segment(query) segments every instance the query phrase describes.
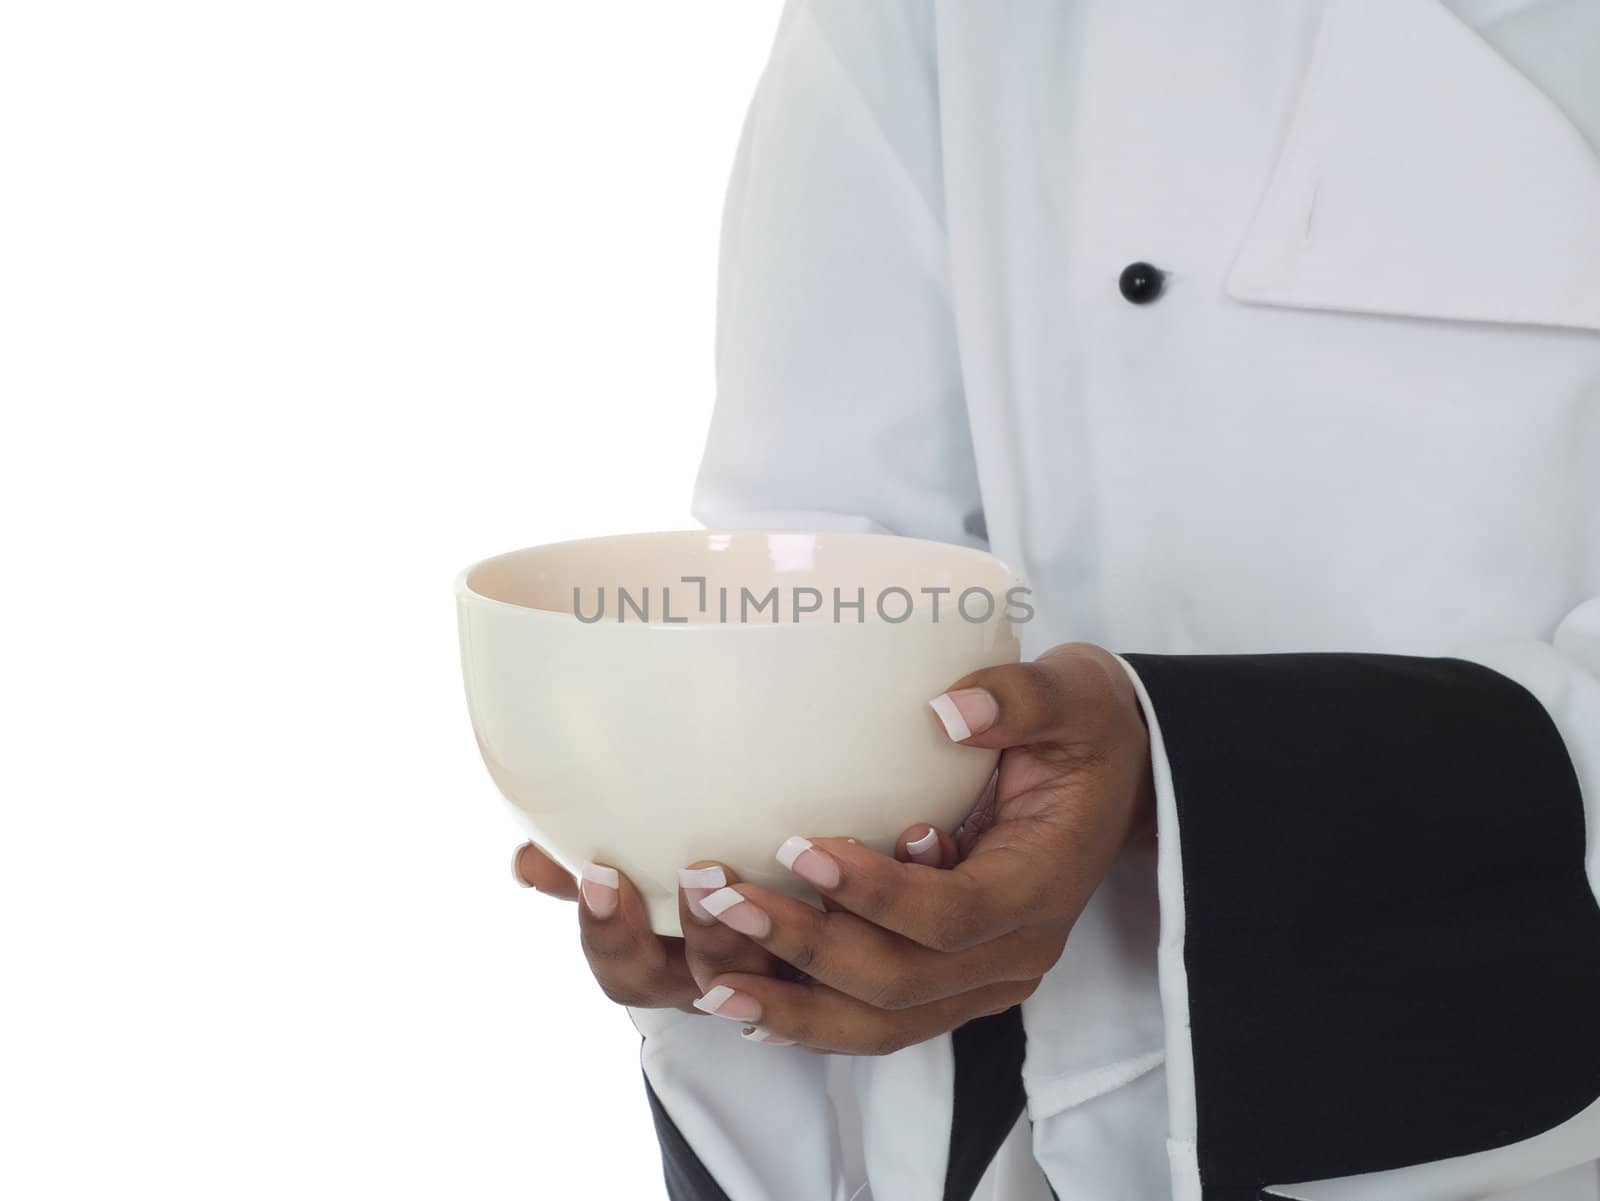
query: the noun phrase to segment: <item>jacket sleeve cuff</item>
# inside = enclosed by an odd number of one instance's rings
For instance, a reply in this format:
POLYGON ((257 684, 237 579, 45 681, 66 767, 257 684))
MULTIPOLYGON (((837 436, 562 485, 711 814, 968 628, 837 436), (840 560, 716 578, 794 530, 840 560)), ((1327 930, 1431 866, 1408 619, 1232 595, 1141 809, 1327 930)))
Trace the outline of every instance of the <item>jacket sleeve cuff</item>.
MULTIPOLYGON (((1252 1201, 1275 1184, 1375 1173, 1525 1143, 1590 1110, 1600 1092, 1600 1042, 1593 1033, 1600 1008, 1600 911, 1586 875, 1583 801, 1568 750, 1545 708, 1521 685, 1487 668, 1460 660, 1320 654, 1256 656, 1127 656, 1151 729, 1160 834, 1161 984, 1167 1039, 1171 1150, 1175 1201, 1252 1201)), ((1528 1180, 1584 1158, 1558 1148, 1522 1165, 1528 1180)))

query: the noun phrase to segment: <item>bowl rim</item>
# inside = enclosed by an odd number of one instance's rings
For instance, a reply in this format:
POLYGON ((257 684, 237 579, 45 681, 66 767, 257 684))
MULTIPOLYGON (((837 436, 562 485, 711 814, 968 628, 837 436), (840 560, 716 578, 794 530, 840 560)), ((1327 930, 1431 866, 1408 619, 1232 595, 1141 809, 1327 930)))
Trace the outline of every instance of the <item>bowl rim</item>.
MULTIPOLYGON (((943 554, 953 552, 997 567, 1008 578, 1008 589, 1023 583, 1010 564, 989 551, 968 545, 889 533, 811 529, 717 527, 713 528, 641 531, 568 539, 519 547, 480 559, 463 568, 454 579, 454 592, 459 608, 469 604, 481 607, 509 610, 528 615, 530 620, 570 623, 591 627, 667 631, 747 629, 770 630, 817 623, 777 622, 629 622, 615 621, 581 622, 574 613, 537 608, 488 596, 472 588, 467 581, 472 573, 491 562, 530 551, 658 537, 770 536, 818 537, 836 541, 916 543, 938 548, 943 554)), ((850 626, 900 625, 875 618, 857 623, 826 623, 850 626)), ((1004 608, 997 605, 995 614, 980 625, 1004 619, 1004 608)), ((920 599, 911 612, 922 609, 920 599)))

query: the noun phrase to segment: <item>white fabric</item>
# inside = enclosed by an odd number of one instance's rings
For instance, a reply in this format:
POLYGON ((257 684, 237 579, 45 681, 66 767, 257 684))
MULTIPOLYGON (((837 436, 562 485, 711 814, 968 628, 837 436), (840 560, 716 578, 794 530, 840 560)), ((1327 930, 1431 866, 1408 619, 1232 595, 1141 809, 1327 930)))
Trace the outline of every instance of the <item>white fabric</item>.
POLYGON ((1061 1196, 1089 1198, 1159 1198, 1167 1195, 1169 1172, 1160 1124, 1150 1120, 1151 1114, 1159 1114, 1164 1104, 1165 1082, 1160 1070, 1143 1073, 1122 1087, 1103 1094, 1033 1125, 1033 1147, 1036 1160, 1052 1170, 1051 1180, 1061 1196))
POLYGON ((781 1198, 815 1198, 819 1201, 851 1201, 826 1078, 827 1060, 795 1047, 759 1046, 741 1038, 741 1026, 729 1020, 687 1014, 675 1009, 636 1009, 629 1011, 643 1040, 641 1058, 644 1073, 677 1127, 733 1201, 777 1201, 781 1198))
POLYGON ((1523 1142, 1472 1155, 1405 1168, 1326 1181, 1274 1186, 1272 1192, 1295 1201, 1384 1201, 1399 1197, 1410 1201, 1471 1201, 1496 1195, 1516 1197, 1520 1201, 1548 1198, 1552 1201, 1592 1201, 1600 1192, 1594 1164, 1590 1162, 1600 1144, 1600 1104, 1599 1100, 1574 1118, 1523 1142), (1559 1165, 1582 1165, 1554 1175, 1559 1165))
POLYGON ((862 1132, 866 1177, 872 1182, 873 1201, 917 1201, 942 1194, 952 1115, 944 1099, 952 1097, 954 1064, 950 1039, 934 1039, 881 1058, 856 1058, 851 1061, 857 1098, 863 1118, 862 1132))
MULTIPOLYGON (((1166 1111, 1166 1164, 1173 1201, 1200 1201, 1201 1194, 1197 1147, 1197 1119, 1186 966, 1184 955, 1186 908, 1176 794, 1160 716, 1136 670, 1126 660, 1118 658, 1136 690, 1148 726, 1156 807, 1158 856, 1157 872, 1160 921, 1158 952, 1159 994, 1163 1011, 1166 1067, 1163 1094, 1166 1111)), ((1067 1158, 1058 1157, 1044 1162, 1067 1163, 1067 1158)))
POLYGON ((1331 6, 1323 22, 1286 143, 1245 245, 1228 278, 1228 290, 1238 299, 1300 307, 1600 329, 1600 241, 1593 232, 1600 201, 1600 159, 1544 93, 1506 64, 1490 45, 1433 0, 1347 0, 1331 6), (1449 175, 1439 177, 1439 160, 1449 163, 1449 175))
MULTIPOLYGON (((1146 653, 1361 650, 1435 655, 1491 643, 1482 660, 1521 679, 1552 708, 1594 799, 1600 728, 1592 713, 1594 598, 1600 595, 1600 77, 1600 4, 1585 0, 1378 0, 1073 0, 792 0, 746 127, 728 197, 719 303, 718 404, 695 504, 708 525, 869 528, 992 547, 1031 583, 1039 615, 1025 634, 1029 653, 1074 637, 1146 653), (1167 272, 1163 299, 1136 307, 1117 296, 1117 273, 1139 258, 1167 272)), ((1064 1201, 1160 1194, 1196 1201, 1193 1097, 1181 976, 1180 864, 1126 864, 1085 914, 1061 963, 1024 1008, 1033 1149, 1064 1201)), ((772 1049, 687 1031, 691 1018, 647 1034, 646 1063, 664 1102, 736 1201, 822 1197, 859 1186, 819 1074, 772 1049), (748 1086, 764 1103, 753 1109, 727 1093, 748 1086)), ((897 1189, 902 1165, 935 1162, 950 1122, 947 1052, 935 1047, 850 1069, 873 1193, 912 1201, 939 1196, 926 1172, 897 1189)), ((1410 1169, 1380 1182, 1395 1201, 1446 1195, 1410 1169)), ((1505 1185, 1572 1159, 1525 1146, 1505 1185)), ((1588 1170, 1556 1185, 1562 1201, 1596 1201, 1588 1170)), ((1026 1196, 992 1172, 985 1201, 1026 1196)))

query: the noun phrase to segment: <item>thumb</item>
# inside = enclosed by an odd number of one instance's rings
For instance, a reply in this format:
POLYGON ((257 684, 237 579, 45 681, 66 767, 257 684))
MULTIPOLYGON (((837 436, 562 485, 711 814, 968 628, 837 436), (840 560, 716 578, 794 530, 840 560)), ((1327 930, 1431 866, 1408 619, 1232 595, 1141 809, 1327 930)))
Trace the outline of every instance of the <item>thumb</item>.
POLYGON ((952 740, 970 746, 998 749, 1066 739, 1072 715, 1086 716, 1097 710, 1107 686, 1103 670, 1093 657, 1075 653, 1071 646, 1058 648, 1037 661, 1005 665, 978 671, 956 682, 948 691, 928 703, 952 740))

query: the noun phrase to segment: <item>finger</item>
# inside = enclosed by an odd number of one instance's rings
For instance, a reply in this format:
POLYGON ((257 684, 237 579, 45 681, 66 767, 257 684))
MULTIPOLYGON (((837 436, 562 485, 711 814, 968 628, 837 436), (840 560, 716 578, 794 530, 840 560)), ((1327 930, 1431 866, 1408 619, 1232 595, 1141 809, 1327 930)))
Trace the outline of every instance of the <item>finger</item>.
POLYGON ((577 900, 579 893, 577 883, 571 875, 533 843, 529 842, 518 848, 513 858, 513 873, 518 882, 524 886, 564 900, 577 900))
POLYGON ((627 878, 609 866, 585 863, 581 871, 580 933, 583 949, 590 968, 607 996, 618 1003, 646 1007, 680 1006, 689 1004, 699 992, 685 962, 680 943, 666 941, 651 930, 642 896, 627 878))
POLYGON ((777 969, 774 959, 764 948, 708 913, 701 903, 703 898, 737 882, 737 876, 724 865, 711 861, 701 861, 679 872, 679 905, 685 956, 690 973, 703 990, 716 975, 731 972, 770 974, 777 969))
POLYGON ((1041 976, 1059 959, 1068 927, 1027 927, 963 951, 947 953, 927 948, 846 912, 826 912, 761 886, 745 884, 725 889, 707 900, 719 919, 746 933, 746 944, 760 946, 817 982, 879 1009, 905 1009, 968 992, 995 983, 1020 981, 1041 976))
POLYGON ((1104 653, 1093 654, 1076 644, 1068 644, 1032 662, 1012 664, 981 670, 954 683, 949 690, 929 703, 952 740, 971 746, 999 749, 1083 736, 1083 729, 1073 730, 1073 722, 1092 721, 1107 709, 1115 685, 1105 661, 1125 679, 1119 666, 1104 653))
MULTIPOLYGON (((1041 854, 1048 854, 1049 842, 1020 833, 1015 840, 972 856, 946 871, 884 857, 853 840, 837 838, 790 838, 779 851, 777 859, 829 900, 869 922, 937 951, 957 951, 993 940, 1024 925, 1048 925, 1076 916, 1070 870, 1064 863, 1036 863, 1041 854)), ((1010 824, 1020 827, 1032 819, 1021 819, 1010 824)))
POLYGON ((797 1043, 815 1051, 882 1056, 942 1034, 970 1020, 1009 1009, 1032 995, 1038 980, 993 985, 911 1009, 892 1011, 877 1009, 820 984, 799 984, 759 975, 727 975, 713 982, 724 1008, 746 1014, 747 1039, 768 1043, 797 1043))
POLYGON ((951 836, 931 825, 921 824, 908 828, 896 842, 896 858, 935 868, 955 863, 958 857, 955 843, 951 836))
POLYGON ((991 775, 982 793, 973 808, 953 835, 956 849, 956 861, 966 858, 986 831, 996 823, 998 808, 998 772, 991 775))

